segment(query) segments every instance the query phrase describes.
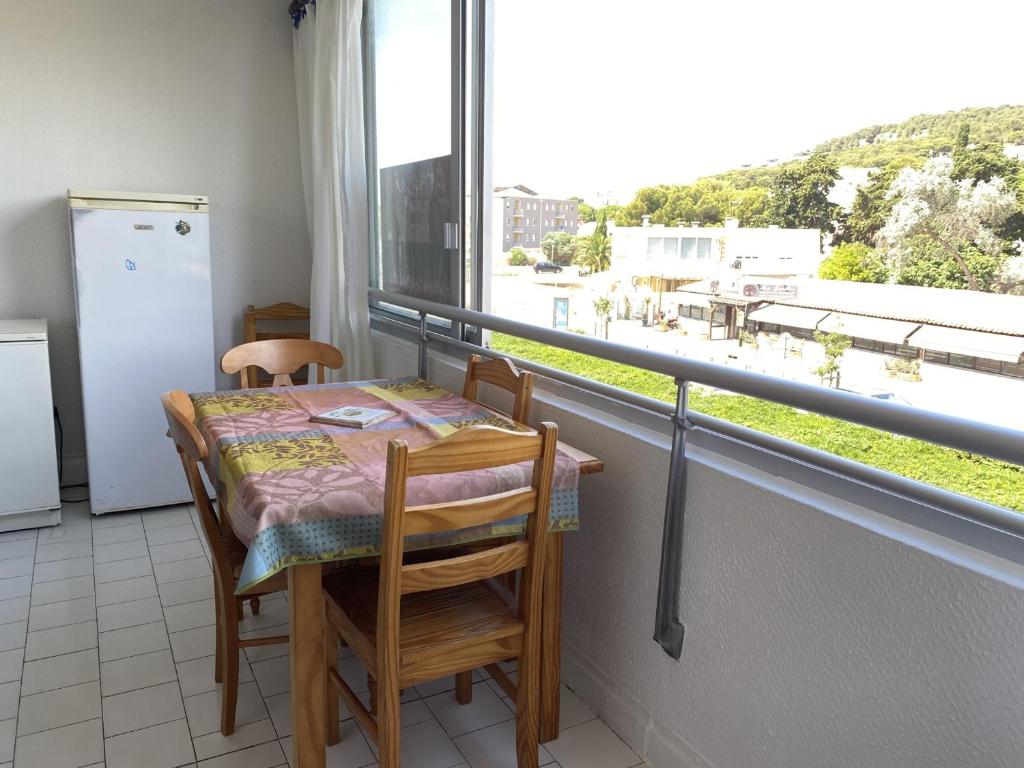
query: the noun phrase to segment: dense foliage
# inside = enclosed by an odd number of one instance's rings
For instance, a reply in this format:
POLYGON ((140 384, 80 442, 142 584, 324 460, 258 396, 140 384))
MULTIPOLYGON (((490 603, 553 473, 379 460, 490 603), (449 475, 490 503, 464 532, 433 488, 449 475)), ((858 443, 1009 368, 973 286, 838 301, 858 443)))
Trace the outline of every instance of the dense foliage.
POLYGON ((1024 144, 1024 105, 1008 105, 997 107, 972 108, 938 114, 918 115, 896 124, 876 125, 820 144, 815 150, 829 155, 841 166, 866 167, 883 167, 895 161, 903 165, 912 165, 936 154, 947 154, 953 150, 964 124, 970 125, 971 136, 975 142, 1024 144))
POLYGON ((874 283, 885 283, 888 277, 888 272, 881 258, 873 248, 861 242, 838 244, 820 265, 819 276, 824 279, 874 283))
MULTIPOLYGON (((803 444, 907 477, 925 482, 1024 513, 1024 468, 980 456, 942 447, 749 397, 708 392, 695 387, 690 399, 691 406, 697 411, 803 444)), ((491 334, 492 348, 559 369, 668 402, 675 402, 676 388, 670 377, 500 334, 491 334)))
POLYGON ((787 163, 732 171, 684 185, 661 185, 639 189, 632 201, 613 216, 618 226, 640 226, 646 218, 651 224, 719 226, 727 219, 737 219, 741 225, 816 228, 835 246, 858 246, 855 250, 837 248, 821 267, 821 277, 869 282, 886 282, 996 292, 1024 293, 1024 174, 1021 162, 1004 151, 1004 144, 1024 143, 1024 106, 1006 106, 918 116, 898 124, 874 126, 827 142, 787 163), (828 200, 840 173, 840 166, 870 167, 874 169, 858 189, 848 212, 828 200))

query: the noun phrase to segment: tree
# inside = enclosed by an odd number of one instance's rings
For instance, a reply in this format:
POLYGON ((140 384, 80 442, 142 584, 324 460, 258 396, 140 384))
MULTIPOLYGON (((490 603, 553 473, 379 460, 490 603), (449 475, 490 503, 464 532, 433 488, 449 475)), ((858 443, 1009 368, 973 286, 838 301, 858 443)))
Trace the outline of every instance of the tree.
MULTIPOLYGON (((957 261, 949 258, 941 245, 927 235, 916 235, 906 240, 903 264, 896 281, 900 284, 941 288, 970 289, 966 274, 957 261)), ((958 250, 961 257, 980 285, 991 286, 998 280, 1004 256, 986 254, 969 244, 962 244, 958 250)))
POLYGON ((655 187, 645 187, 638 190, 633 201, 616 212, 614 219, 617 226, 641 226, 644 215, 652 215, 665 205, 672 190, 669 185, 659 185, 655 187))
POLYGON ((824 363, 813 371, 820 379, 823 385, 838 388, 840 381, 840 369, 842 356, 852 344, 850 337, 838 332, 830 332, 814 331, 814 340, 822 345, 825 357, 824 363))
POLYGON ((595 210, 593 221, 596 221, 601 218, 615 222, 618 214, 623 208, 623 206, 619 205, 610 204, 595 210))
POLYGON ((768 208, 768 216, 771 222, 780 226, 795 228, 815 228, 826 234, 835 231, 834 221, 840 208, 828 200, 828 196, 839 177, 839 172, 835 161, 821 153, 816 153, 803 162, 784 167, 772 178, 770 185, 771 196, 768 208))
POLYGON ((840 244, 835 247, 830 256, 823 261, 819 268, 819 278, 831 280, 841 280, 870 283, 883 283, 887 281, 888 274, 881 256, 873 249, 862 242, 840 244))
POLYGON ((834 241, 838 243, 862 243, 868 246, 874 246, 879 232, 885 224, 896 202, 895 196, 890 196, 889 191, 903 165, 892 163, 882 169, 871 172, 866 183, 858 188, 850 211, 844 219, 834 241))
POLYGON ((928 159, 921 170, 906 168, 900 172, 890 191, 897 200, 884 227, 879 233, 879 243, 884 248, 891 275, 900 283, 902 273, 914 260, 915 237, 924 236, 940 249, 943 259, 955 261, 962 273, 970 290, 991 290, 999 280, 984 282, 974 273, 963 252, 969 245, 991 258, 1006 260, 1008 246, 995 232, 1015 210, 1017 203, 1016 196, 999 177, 973 183, 969 179, 955 180, 952 176, 954 161, 948 155, 928 159))
POLYGON ((631 203, 612 216, 608 206, 605 210, 618 226, 640 226, 644 216, 649 216, 651 223, 669 226, 695 223, 701 226, 719 226, 728 218, 737 218, 742 226, 764 226, 768 223, 767 214, 769 194, 767 188, 758 186, 739 188, 719 178, 710 177, 700 179, 689 185, 664 185, 640 189, 631 203))
POLYGON ((1016 181, 1019 170, 1019 161, 1006 155, 1001 144, 991 141, 982 141, 975 144, 970 144, 970 125, 964 122, 960 128, 952 156, 953 164, 951 175, 954 180, 989 181, 997 177, 1011 183, 1016 181))
POLYGON ((575 239, 572 235, 564 232, 549 232, 543 238, 541 244, 541 251, 547 259, 557 264, 564 266, 572 263, 575 255, 576 246, 575 239))
POLYGON ((1020 161, 1007 155, 1004 151, 1001 143, 992 141, 982 141, 975 144, 969 143, 970 133, 969 125, 965 123, 961 127, 953 154, 953 167, 951 175, 954 180, 969 180, 976 184, 983 181, 988 182, 996 178, 1002 179, 1007 186, 1017 194, 1018 204, 1016 210, 996 230, 998 237, 1008 241, 1024 241, 1024 210, 1020 204, 1024 199, 1024 175, 1020 161))
POLYGON ((578 218, 580 222, 591 222, 595 221, 595 211, 594 207, 584 202, 578 202, 578 212, 579 216, 578 218))
POLYGON ((511 249, 508 253, 507 261, 510 266, 524 266, 528 265, 528 257, 526 252, 523 248, 516 246, 511 249))
POLYGON ((611 239, 607 233, 607 224, 605 218, 599 217, 593 235, 577 238, 577 247, 575 260, 578 265, 594 273, 604 271, 610 267, 611 257, 611 239))
POLYGON ((613 304, 610 298, 606 296, 602 296, 592 301, 597 319, 603 326, 604 334, 604 338, 608 339, 608 328, 611 318, 611 313, 613 304))

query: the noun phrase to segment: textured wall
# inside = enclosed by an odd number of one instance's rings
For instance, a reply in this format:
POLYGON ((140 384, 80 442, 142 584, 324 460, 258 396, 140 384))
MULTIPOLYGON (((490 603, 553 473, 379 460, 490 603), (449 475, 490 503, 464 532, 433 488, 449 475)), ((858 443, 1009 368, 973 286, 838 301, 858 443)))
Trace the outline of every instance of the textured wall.
MULTIPOLYGON (((601 414, 567 410, 542 393, 533 417, 557 421, 564 439, 605 459, 606 473, 585 478, 582 487, 583 529, 566 537, 565 679, 655 768, 710 765, 719 768, 1019 768, 1024 754, 1024 594, 1019 589, 839 517, 857 514, 847 503, 698 449, 690 465, 683 575, 683 614, 686 637, 681 661, 672 661, 652 640, 668 455, 665 439, 601 414)), ((390 340, 376 345, 378 369, 391 376, 415 372, 413 347, 390 340)), ((450 388, 459 386, 461 371, 434 359, 429 376, 450 388)))
POLYGON ((68 186, 210 195, 215 339, 218 356, 240 340, 243 306, 289 300, 308 305, 310 257, 299 166, 291 27, 282 0, 54 0, 36 3, 0 0, 0 317, 45 316, 50 322, 54 394, 65 428, 65 455, 73 457, 84 452, 73 294, 65 194, 68 186))

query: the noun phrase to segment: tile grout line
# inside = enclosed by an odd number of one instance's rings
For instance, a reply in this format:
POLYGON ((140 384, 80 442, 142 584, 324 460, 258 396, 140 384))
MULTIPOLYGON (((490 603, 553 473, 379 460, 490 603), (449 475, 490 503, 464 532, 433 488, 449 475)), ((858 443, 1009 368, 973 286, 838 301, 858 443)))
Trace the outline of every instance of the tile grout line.
MULTIPOLYGON (((103 716, 102 669, 100 646, 100 637, 98 617, 98 605, 96 605, 96 599, 98 583, 96 577, 96 566, 94 557, 92 575, 93 579, 94 610, 96 627, 96 649, 98 686, 99 690, 99 705, 101 740, 101 750, 103 757, 103 763, 106 767, 106 726, 103 716)), ((93 524, 96 518, 91 513, 91 504, 90 506, 90 540, 94 556, 96 544, 95 539, 96 529, 93 524)))
MULTIPOLYGON (((198 764, 194 743, 188 718, 188 713, 184 703, 185 698, 182 692, 178 674, 177 663, 171 641, 171 633, 168 628, 165 608, 160 596, 159 585, 156 578, 156 570, 152 561, 151 546, 149 539, 149 532, 140 513, 140 519, 146 543, 147 555, 150 560, 151 571, 157 590, 157 599, 168 643, 168 653, 170 654, 171 664, 174 671, 174 682, 177 688, 181 704, 186 731, 188 732, 188 741, 193 763, 198 764)), ((186 505, 186 511, 191 521, 191 515, 186 505)))
MULTIPOLYGON (((21 672, 18 682, 18 702, 14 719, 14 731, 12 735, 13 742, 11 751, 12 765, 16 762, 17 755, 18 725, 20 721, 23 685, 27 651, 27 640, 29 616, 26 616, 25 637, 22 652, 21 672)), ((29 596, 29 614, 31 611, 31 594, 34 587, 34 577, 36 550, 38 546, 39 532, 37 528, 32 539, 34 543, 32 558, 32 567, 30 575, 29 596)))

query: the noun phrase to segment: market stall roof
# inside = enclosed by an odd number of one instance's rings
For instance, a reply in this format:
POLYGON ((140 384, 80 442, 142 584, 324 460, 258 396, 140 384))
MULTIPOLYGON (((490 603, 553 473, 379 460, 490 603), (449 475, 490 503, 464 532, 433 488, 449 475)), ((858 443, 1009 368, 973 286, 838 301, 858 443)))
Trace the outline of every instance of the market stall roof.
POLYGON ((1024 337, 938 326, 924 325, 907 339, 909 345, 923 349, 996 360, 1013 363, 1017 363, 1024 352, 1024 337))
POLYGON ((851 337, 857 337, 895 344, 903 344, 908 336, 920 327, 920 323, 880 318, 837 312, 832 312, 823 319, 818 325, 818 330, 826 332, 838 332, 851 337))
POLYGON ((695 306, 709 309, 712 297, 708 294, 677 289, 675 293, 677 301, 682 304, 695 306))
POLYGON ((832 280, 807 279, 793 281, 798 287, 796 298, 778 300, 789 305, 853 313, 897 320, 1010 335, 1024 335, 1024 296, 987 293, 977 291, 888 284, 874 284, 832 280))
POLYGON ((770 323, 812 330, 816 329, 819 322, 830 313, 826 310, 802 308, 779 304, 770 304, 747 313, 747 319, 763 323, 770 323))

